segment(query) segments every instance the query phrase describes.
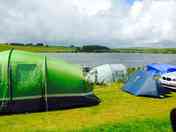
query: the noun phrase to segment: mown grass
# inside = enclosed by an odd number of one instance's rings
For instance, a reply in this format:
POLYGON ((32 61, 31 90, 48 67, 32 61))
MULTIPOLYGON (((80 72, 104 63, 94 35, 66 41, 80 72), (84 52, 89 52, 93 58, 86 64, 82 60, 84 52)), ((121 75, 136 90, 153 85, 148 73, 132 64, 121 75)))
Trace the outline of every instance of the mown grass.
POLYGON ((75 48, 71 48, 62 46, 51 46, 47 47, 45 46, 26 46, 14 45, 0 44, 0 51, 8 50, 13 48, 19 50, 29 51, 34 52, 54 52, 52 53, 61 52, 75 52, 76 49, 75 48))
POLYGON ((96 132, 102 131, 133 132, 133 131, 138 132, 170 132, 171 128, 170 124, 169 117, 170 110, 176 106, 176 93, 171 93, 170 97, 162 99, 142 97, 137 97, 129 94, 122 91, 121 88, 123 84, 121 83, 115 83, 109 86, 95 86, 95 92, 97 96, 102 100, 101 104, 92 107, 88 107, 66 110, 62 110, 46 112, 27 114, 14 115, 6 116, 0 116, 0 131, 7 132, 5 131, 18 132, 40 132, 47 131, 45 132, 68 131, 72 132, 76 131, 96 132))
POLYGON ((164 120, 152 119, 147 119, 143 120, 139 120, 141 121, 135 120, 133 120, 121 123, 115 123, 115 122, 102 125, 96 126, 98 127, 91 128, 87 128, 79 130, 79 132, 171 132, 170 125, 168 122, 170 122, 166 119, 164 120))

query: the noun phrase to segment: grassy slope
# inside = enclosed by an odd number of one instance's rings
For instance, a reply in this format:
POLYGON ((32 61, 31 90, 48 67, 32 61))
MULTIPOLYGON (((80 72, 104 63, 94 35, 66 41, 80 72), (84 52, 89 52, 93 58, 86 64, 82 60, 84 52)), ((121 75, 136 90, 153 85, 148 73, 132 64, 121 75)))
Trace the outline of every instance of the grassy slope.
POLYGON ((101 104, 93 107, 90 107, 74 109, 58 111, 47 112, 28 114, 15 115, 7 116, 0 116, 0 131, 9 131, 14 132, 23 131, 27 132, 31 131, 35 132, 44 131, 86 131, 90 132, 95 131, 111 131, 126 132, 133 131, 142 132, 140 131, 149 132, 154 132, 158 131, 163 132, 171 131, 169 119, 169 113, 172 108, 176 106, 176 93, 174 93, 168 98, 162 99, 158 99, 143 97, 136 97, 122 91, 121 88, 122 84, 116 83, 111 86, 96 86, 95 92, 97 96, 101 98, 102 102, 101 104))
POLYGON ((37 52, 73 52, 76 50, 73 48, 68 48, 61 46, 52 46, 48 47, 42 46, 24 46, 10 45, 0 44, 0 51, 2 51, 14 48, 15 49, 28 51, 37 52))

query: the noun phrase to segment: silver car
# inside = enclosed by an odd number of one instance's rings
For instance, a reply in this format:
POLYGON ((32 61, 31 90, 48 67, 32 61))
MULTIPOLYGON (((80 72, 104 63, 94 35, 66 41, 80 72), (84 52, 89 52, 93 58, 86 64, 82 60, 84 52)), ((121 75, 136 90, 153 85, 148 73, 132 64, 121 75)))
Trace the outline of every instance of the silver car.
POLYGON ((171 73, 167 73, 163 74, 159 80, 159 81, 161 85, 162 86, 166 88, 175 89, 176 89, 176 72, 169 72, 171 73))

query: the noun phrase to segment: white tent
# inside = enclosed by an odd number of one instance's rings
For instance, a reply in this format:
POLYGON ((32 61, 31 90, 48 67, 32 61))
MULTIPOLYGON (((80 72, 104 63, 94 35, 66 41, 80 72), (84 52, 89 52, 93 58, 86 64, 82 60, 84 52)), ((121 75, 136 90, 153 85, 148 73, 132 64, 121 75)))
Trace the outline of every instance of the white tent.
POLYGON ((90 83, 103 84, 109 84, 119 80, 125 80, 127 76, 127 70, 126 66, 125 66, 122 64, 106 64, 102 65, 92 68, 88 73, 86 77, 86 78, 90 83))

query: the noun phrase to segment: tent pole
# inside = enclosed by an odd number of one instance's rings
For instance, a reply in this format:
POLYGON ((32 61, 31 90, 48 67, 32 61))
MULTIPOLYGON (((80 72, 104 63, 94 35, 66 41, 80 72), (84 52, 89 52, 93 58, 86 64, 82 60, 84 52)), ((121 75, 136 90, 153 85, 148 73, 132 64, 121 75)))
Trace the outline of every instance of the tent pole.
POLYGON ((45 106, 45 110, 48 111, 48 106, 47 93, 47 59, 45 55, 44 60, 44 98, 45 106))
POLYGON ((8 59, 8 63, 7 67, 8 65, 7 69, 8 81, 9 95, 9 99, 10 103, 11 103, 13 99, 12 100, 13 96, 12 98, 13 94, 12 91, 13 93, 12 88, 13 88, 12 83, 11 69, 10 60, 11 62, 11 56, 14 49, 12 48, 9 53, 8 59))

